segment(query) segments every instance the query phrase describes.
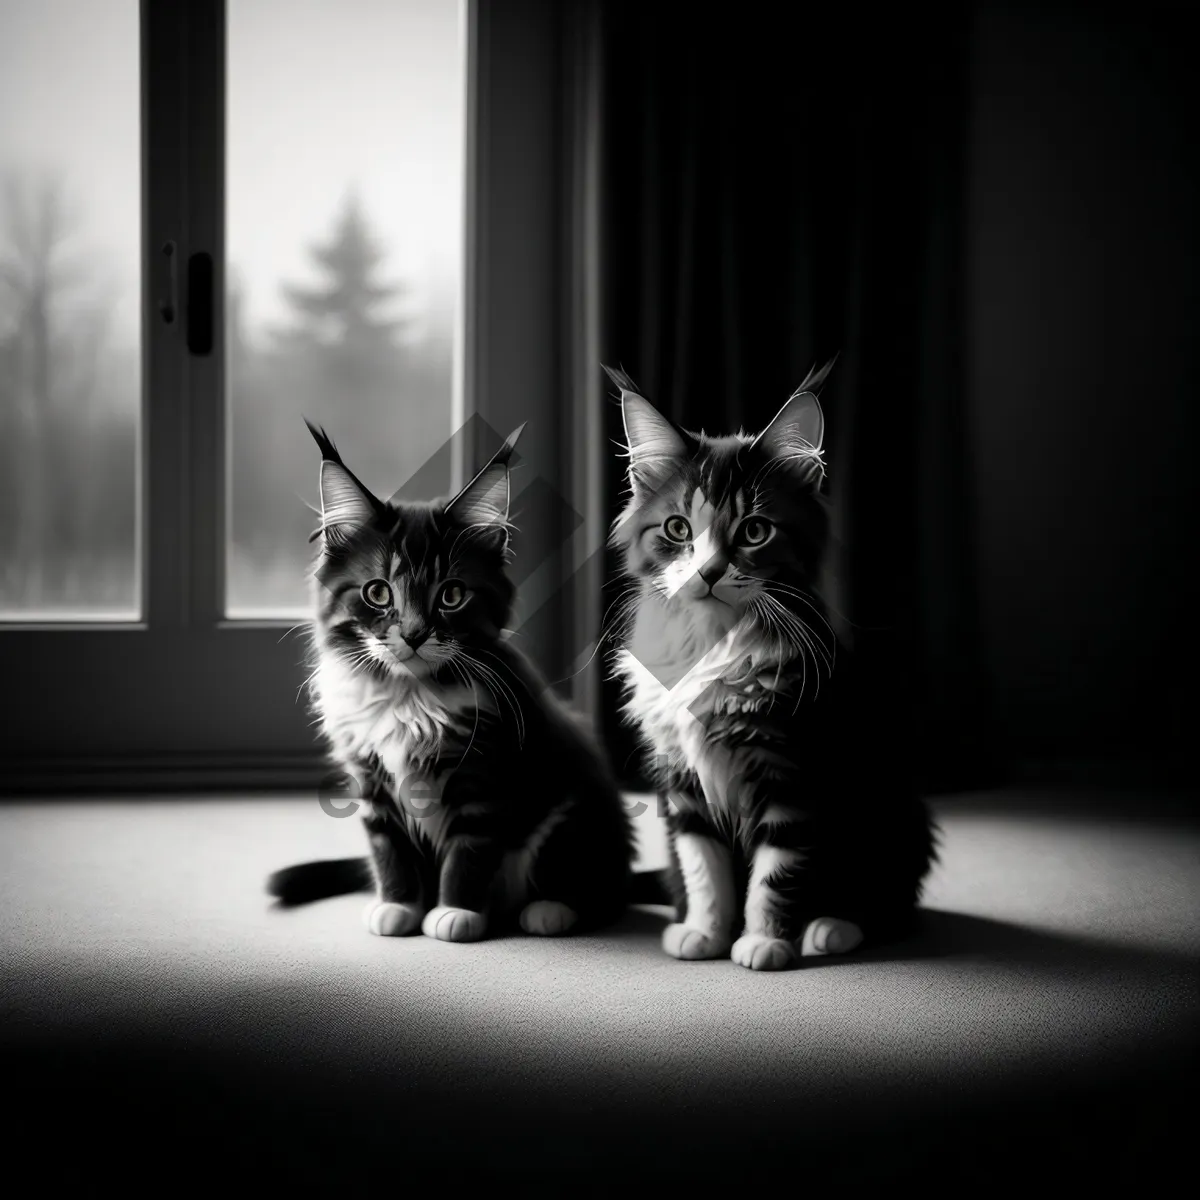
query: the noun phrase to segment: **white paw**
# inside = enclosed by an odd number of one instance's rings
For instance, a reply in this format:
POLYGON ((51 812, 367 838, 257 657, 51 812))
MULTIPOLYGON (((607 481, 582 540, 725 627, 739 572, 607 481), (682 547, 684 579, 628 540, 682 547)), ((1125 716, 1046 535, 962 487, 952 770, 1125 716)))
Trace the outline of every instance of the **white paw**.
POLYGON ((712 933, 680 923, 672 923, 664 931, 662 944, 665 952, 675 958, 686 960, 706 960, 726 957, 729 951, 729 941, 712 933))
POLYGON ((854 922, 828 917, 822 917, 814 920, 809 923, 799 943, 802 955, 807 956, 848 953, 858 947, 863 941, 863 932, 854 922))
POLYGON ((365 908, 362 915, 364 924, 371 933, 381 936, 405 936, 419 931, 422 917, 422 910, 414 904, 370 901, 365 908))
POLYGON ((745 934, 734 943, 730 956, 733 962, 740 966, 759 971, 774 971, 786 969, 797 961, 796 948, 791 942, 761 934, 745 934))
POLYGON ((576 912, 565 904, 553 901, 540 900, 531 903, 524 908, 520 915, 520 926, 526 933, 543 936, 552 936, 566 933, 575 925, 578 919, 576 912))
POLYGON ((439 906, 427 913, 422 923, 422 930, 425 935, 439 940, 453 942, 467 942, 481 940, 486 934, 486 916, 480 912, 443 906, 439 906))

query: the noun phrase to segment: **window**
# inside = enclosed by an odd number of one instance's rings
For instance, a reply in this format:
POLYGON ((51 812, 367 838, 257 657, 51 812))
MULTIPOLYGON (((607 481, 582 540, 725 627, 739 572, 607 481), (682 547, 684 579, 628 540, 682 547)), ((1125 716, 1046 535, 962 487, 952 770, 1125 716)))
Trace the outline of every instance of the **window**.
POLYGON ((9 0, 0 7, 0 170, 13 179, 0 208, 0 540, 0 670, 10 704, 0 731, 5 792, 316 784, 324 760, 303 701, 305 581, 318 461, 300 416, 326 424, 366 482, 384 493, 436 494, 460 479, 481 435, 530 422, 523 444, 559 492, 585 475, 563 455, 561 344, 559 283, 558 52, 563 8, 549 0, 511 6, 431 0, 204 0, 183 5, 117 0, 9 0))
POLYGON ((141 335, 138 0, 95 5, 82 0, 10 0, 0 7, 0 46, 4 46, 0 86, 0 510, 9 515, 0 525, 0 621, 137 621, 142 614, 140 555, 141 335), (60 36, 65 22, 71 25, 71 38, 60 36))
POLYGON ((319 754, 302 700, 304 644, 287 631, 304 613, 318 458, 300 416, 327 423, 365 478, 390 495, 461 424, 458 349, 465 144, 465 10, 446 0, 210 0, 188 5, 138 4, 137 0, 12 0, 0 8, 0 422, 3 565, 0 569, 0 657, 13 706, 0 734, 9 790, 165 781, 196 784, 311 779, 319 754))
POLYGON ((297 497, 315 499, 316 451, 301 417, 326 425, 360 477, 380 495, 390 496, 445 444, 459 424, 454 360, 461 271, 464 118, 461 18, 457 4, 434 0, 237 0, 228 8, 226 155, 228 475, 225 611, 228 618, 302 616, 307 610, 307 537, 314 519, 297 497))

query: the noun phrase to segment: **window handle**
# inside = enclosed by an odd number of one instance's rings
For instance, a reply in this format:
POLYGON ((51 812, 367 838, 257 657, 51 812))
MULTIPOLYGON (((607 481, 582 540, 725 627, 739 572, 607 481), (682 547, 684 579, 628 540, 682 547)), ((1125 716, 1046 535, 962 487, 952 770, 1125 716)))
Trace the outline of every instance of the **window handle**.
POLYGON ((213 307, 213 260, 211 254, 200 252, 191 255, 188 262, 187 291, 187 345, 189 353, 198 356, 207 356, 212 352, 214 320, 213 307))

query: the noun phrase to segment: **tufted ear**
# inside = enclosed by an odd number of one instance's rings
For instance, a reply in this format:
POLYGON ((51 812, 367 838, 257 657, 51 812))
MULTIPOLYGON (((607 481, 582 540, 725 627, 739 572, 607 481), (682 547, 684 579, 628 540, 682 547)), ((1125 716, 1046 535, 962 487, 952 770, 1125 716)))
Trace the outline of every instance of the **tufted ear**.
POLYGON ((824 478, 825 468, 821 451, 824 437, 824 418, 816 395, 809 391, 801 391, 792 396, 755 440, 753 444, 781 462, 797 481, 803 485, 819 489, 824 478))
POLYGON ((306 420, 306 425, 323 454, 320 469, 321 527, 317 534, 328 536, 334 531, 350 532, 363 526, 378 514, 382 507, 381 503, 344 464, 332 440, 325 431, 306 420))
POLYGON ((787 457, 819 454, 823 446, 824 422, 822 410, 816 395, 809 390, 792 395, 755 441, 756 445, 776 455, 787 457))
POLYGON ((507 535, 510 497, 509 463, 517 442, 525 426, 523 424, 510 434, 501 448, 478 473, 446 506, 446 510, 465 526, 491 526, 504 529, 507 535))
POLYGON ((629 465, 630 483, 636 487, 640 485, 655 489, 674 473, 680 463, 689 457, 689 448, 681 431, 633 388, 632 382, 625 373, 605 367, 606 372, 621 390, 621 403, 629 465))
POLYGON ((824 416, 817 396, 837 361, 837 355, 821 367, 812 369, 797 389, 754 442, 773 455, 795 462, 811 471, 815 467, 822 476, 825 468, 821 459, 824 435, 824 416))

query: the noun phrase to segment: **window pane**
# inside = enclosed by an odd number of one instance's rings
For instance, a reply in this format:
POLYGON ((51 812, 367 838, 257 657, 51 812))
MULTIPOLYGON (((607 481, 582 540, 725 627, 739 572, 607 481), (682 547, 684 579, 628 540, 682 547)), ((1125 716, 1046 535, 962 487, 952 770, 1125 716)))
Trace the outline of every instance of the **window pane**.
POLYGON ((135 619, 140 615, 139 474, 141 391, 140 338, 140 167, 139 0, 3 0, 0 11, 0 620, 135 619))
POLYGON ((315 528, 319 455, 302 418, 325 425, 353 471, 380 496, 391 496, 447 442, 454 425, 464 146, 463 57, 459 4, 452 0, 232 0, 228 12, 227 190, 229 510, 226 609, 231 618, 290 616, 307 609, 308 534, 315 528))

